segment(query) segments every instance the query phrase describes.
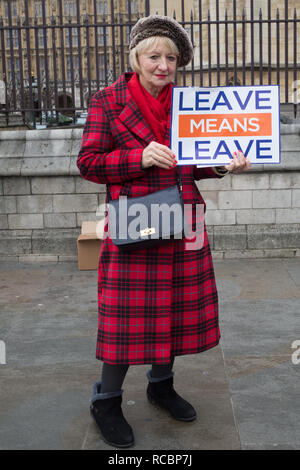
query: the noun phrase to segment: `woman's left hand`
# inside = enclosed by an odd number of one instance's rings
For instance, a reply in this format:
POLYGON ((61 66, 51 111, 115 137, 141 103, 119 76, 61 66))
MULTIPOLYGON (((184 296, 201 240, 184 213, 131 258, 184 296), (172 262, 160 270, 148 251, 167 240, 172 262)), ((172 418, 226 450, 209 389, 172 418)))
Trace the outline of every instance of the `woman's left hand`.
POLYGON ((232 153, 233 158, 232 162, 224 167, 226 169, 231 173, 241 173, 241 172, 249 170, 251 167, 251 163, 244 155, 241 151, 240 151, 232 153))

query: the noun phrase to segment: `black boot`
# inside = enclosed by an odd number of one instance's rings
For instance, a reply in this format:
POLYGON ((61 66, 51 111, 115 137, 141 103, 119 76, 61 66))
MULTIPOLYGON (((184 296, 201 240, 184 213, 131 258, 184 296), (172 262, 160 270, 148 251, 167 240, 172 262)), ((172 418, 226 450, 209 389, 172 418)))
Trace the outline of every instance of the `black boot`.
POLYGON ((118 447, 123 448, 131 446, 134 444, 134 440, 133 431, 123 415, 121 406, 123 389, 115 392, 101 393, 101 382, 97 382, 93 387, 91 400, 90 411, 97 424, 104 441, 108 444, 118 447))
POLYGON ((174 373, 172 372, 164 378, 153 378, 151 375, 151 371, 147 371, 147 375, 149 382, 147 389, 147 396, 149 401, 167 410, 175 419, 183 421, 192 421, 196 419, 196 411, 189 403, 177 394, 173 387, 173 377, 174 373))

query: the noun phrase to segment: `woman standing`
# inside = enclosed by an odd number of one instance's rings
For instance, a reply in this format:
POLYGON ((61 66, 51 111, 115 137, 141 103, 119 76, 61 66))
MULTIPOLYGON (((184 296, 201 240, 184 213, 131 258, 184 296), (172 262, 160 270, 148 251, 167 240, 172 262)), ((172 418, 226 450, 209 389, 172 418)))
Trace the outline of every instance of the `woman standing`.
MULTIPOLYGON (((220 334, 218 320, 218 299, 210 248, 205 229, 203 247, 197 250, 186 250, 186 239, 174 240, 165 245, 128 252, 121 252, 107 236, 103 242, 99 260, 98 283, 98 332, 96 358, 103 361, 102 380, 94 385, 91 401, 91 412, 105 441, 117 447, 128 447, 134 443, 133 431, 123 415, 121 406, 123 381, 129 365, 152 364, 147 376, 149 381, 147 391, 148 399, 166 409, 176 420, 191 421, 197 417, 193 406, 177 394, 173 387, 173 365, 175 356, 199 353, 219 344, 220 334)), ((176 158, 169 147, 171 95, 176 68, 187 65, 193 57, 193 47, 187 33, 178 22, 166 16, 153 15, 139 20, 131 31, 130 62, 134 73, 125 73, 112 85, 94 94, 91 100, 77 163, 82 177, 93 182, 106 184, 109 188, 112 199, 116 199, 121 195, 132 197, 142 196, 175 185, 177 180, 176 158)), ((182 166, 183 199, 186 204, 205 204, 194 181, 204 178, 222 178, 228 171, 240 172, 250 168, 250 164, 243 154, 233 155, 233 160, 227 167, 201 168, 194 166, 182 166)))

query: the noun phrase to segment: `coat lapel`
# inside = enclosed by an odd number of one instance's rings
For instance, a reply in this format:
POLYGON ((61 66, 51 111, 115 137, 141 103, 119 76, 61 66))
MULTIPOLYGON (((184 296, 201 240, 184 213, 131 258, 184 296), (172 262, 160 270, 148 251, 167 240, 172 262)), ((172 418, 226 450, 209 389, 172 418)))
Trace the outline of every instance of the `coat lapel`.
MULTIPOLYGON (((122 106, 123 108, 119 116, 119 118, 122 122, 128 129, 131 133, 135 134, 138 138, 148 144, 156 138, 147 122, 145 120, 133 99, 132 99, 127 86, 127 82, 132 74, 133 73, 124 73, 116 83, 115 89, 116 95, 116 102, 122 106)), ((170 133, 169 126, 168 127, 168 134, 170 133)))
POLYGON ((127 95, 129 95, 128 100, 123 109, 123 110, 119 116, 119 118, 122 122, 129 130, 129 131, 137 136, 140 140, 144 140, 147 144, 156 139, 151 129, 148 124, 143 117, 134 101, 131 98, 127 90, 127 95))

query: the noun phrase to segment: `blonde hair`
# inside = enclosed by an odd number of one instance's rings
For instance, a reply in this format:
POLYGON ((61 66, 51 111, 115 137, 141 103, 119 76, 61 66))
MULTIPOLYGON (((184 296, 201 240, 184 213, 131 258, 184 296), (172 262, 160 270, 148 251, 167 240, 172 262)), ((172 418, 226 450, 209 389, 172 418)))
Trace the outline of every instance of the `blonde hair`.
POLYGON ((130 50, 129 57, 129 62, 131 67, 133 71, 139 74, 140 72, 140 68, 138 59, 139 55, 147 51, 153 47, 155 48, 160 40, 163 40, 164 45, 169 48, 170 52, 175 55, 178 60, 179 55, 179 51, 176 45, 173 40, 167 37, 163 36, 152 36, 141 41, 132 49, 130 50))

